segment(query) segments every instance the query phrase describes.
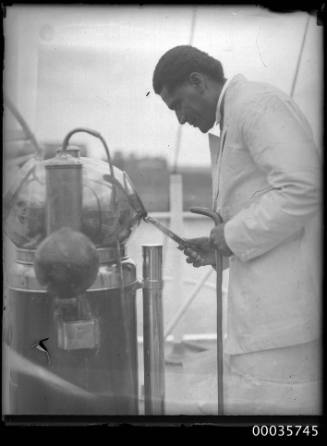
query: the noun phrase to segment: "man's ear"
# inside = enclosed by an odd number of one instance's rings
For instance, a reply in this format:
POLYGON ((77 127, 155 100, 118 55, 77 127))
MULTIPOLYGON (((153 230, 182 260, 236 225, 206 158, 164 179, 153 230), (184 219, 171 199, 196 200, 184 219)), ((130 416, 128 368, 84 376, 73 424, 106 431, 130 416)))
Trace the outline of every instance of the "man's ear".
POLYGON ((196 72, 192 72, 189 76, 189 80, 190 84, 200 92, 204 91, 206 85, 206 81, 205 77, 202 73, 196 72))

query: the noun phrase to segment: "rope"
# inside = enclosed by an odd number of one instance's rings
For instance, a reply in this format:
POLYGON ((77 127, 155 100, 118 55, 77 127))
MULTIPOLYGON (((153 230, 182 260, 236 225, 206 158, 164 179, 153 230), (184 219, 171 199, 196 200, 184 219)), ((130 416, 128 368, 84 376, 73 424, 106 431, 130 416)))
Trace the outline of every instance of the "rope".
MULTIPOLYGON (((172 172, 173 173, 177 173, 178 169, 177 169, 179 153, 180 153, 180 146, 182 134, 182 125, 179 124, 177 131, 175 147, 176 147, 174 165, 172 172)), ((194 38, 194 34, 196 18, 197 9, 195 6, 193 9, 191 26, 189 42, 189 45, 192 45, 194 38)))
POLYGON ((291 88, 290 96, 293 97, 296 84, 298 76, 299 70, 300 65, 303 53, 305 42, 308 30, 309 22, 311 17, 309 15, 308 18, 307 17, 305 28, 302 40, 298 58, 295 70, 295 72, 291 88))

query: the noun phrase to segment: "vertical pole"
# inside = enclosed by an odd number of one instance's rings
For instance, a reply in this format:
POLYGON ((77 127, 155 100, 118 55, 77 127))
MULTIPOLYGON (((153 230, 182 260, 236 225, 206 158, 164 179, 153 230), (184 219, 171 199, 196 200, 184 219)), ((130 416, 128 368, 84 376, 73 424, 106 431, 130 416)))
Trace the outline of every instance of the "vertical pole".
MULTIPOLYGON (((178 234, 183 234, 183 201, 182 176, 177 173, 178 160, 179 156, 182 136, 182 127, 180 124, 177 131, 176 141, 174 165, 172 173, 170 176, 170 216, 171 214, 170 226, 173 231, 178 234)), ((172 261, 171 263, 173 267, 172 278, 172 286, 174 298, 176 299, 176 305, 182 306, 181 299, 183 295, 182 288, 182 281, 184 260, 178 251, 174 247, 172 254, 172 261)), ((182 319, 174 333, 174 346, 172 356, 179 355, 183 353, 182 343, 184 331, 182 321, 182 319)), ((195 26, 196 20, 197 8, 193 7, 192 13, 191 26, 189 40, 189 45, 193 44, 195 26)))
MULTIPOLYGON (((175 149, 175 156, 173 170, 170 176, 170 213, 171 217, 170 226, 172 230, 178 234, 183 234, 183 201, 182 176, 177 173, 178 160, 179 156, 182 136, 182 127, 180 124, 177 131, 175 149)), ((181 298, 183 296, 182 289, 183 265, 183 259, 179 252, 175 249, 173 249, 172 254, 172 267, 173 265, 172 280, 173 294, 176 299, 176 304, 182 305, 181 298)), ((174 333, 174 347, 173 356, 178 353, 182 353, 182 341, 184 332, 182 323, 180 322, 178 327, 174 333)), ((189 45, 193 45, 195 25, 196 23, 197 8, 193 6, 189 41, 189 45)))
MULTIPOLYGON (((3 342, 3 346, 2 361, 3 366, 2 371, 2 387, 3 391, 2 402, 2 412, 5 416, 11 413, 10 400, 10 391, 9 387, 10 377, 10 367, 8 359, 8 355, 6 353, 7 345, 9 345, 5 342, 3 342)), ((5 322, 4 319, 3 322, 5 322)))
POLYGON ((144 391, 145 415, 164 415, 164 410, 165 386, 164 373, 163 311, 162 310, 162 245, 142 245, 143 257, 143 338, 144 360, 144 391))
MULTIPOLYGON (((182 235, 184 231, 183 226, 183 199, 182 178, 182 174, 175 173, 170 175, 170 207, 171 219, 170 226, 173 232, 182 235)), ((176 308, 182 307, 183 302, 183 276, 184 258, 180 251, 176 249, 176 245, 170 244, 171 248, 172 282, 172 294, 176 308)), ((183 320, 180 320, 173 333, 174 339, 174 354, 178 354, 181 348, 184 332, 183 320)))
POLYGON ((215 253, 216 273, 216 282, 217 304, 217 367, 217 380, 218 402, 218 415, 224 415, 224 399, 223 376, 223 315, 222 288, 223 266, 223 259, 221 255, 217 249, 215 253))

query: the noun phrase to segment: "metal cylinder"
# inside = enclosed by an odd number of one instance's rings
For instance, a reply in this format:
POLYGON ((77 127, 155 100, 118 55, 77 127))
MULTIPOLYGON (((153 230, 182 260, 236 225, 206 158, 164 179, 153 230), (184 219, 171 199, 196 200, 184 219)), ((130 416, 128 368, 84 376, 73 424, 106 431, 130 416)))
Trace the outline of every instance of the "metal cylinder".
POLYGON ((163 324, 162 297, 162 245, 142 245, 143 257, 143 337, 144 361, 144 405, 145 415, 160 415, 164 414, 165 385, 164 374, 164 347, 163 324))
POLYGON ((47 196, 46 209, 46 226, 48 235, 64 226, 69 227, 77 231, 81 230, 82 212, 82 165, 77 155, 64 154, 58 151, 57 156, 49 161, 46 165, 46 192, 47 196))
POLYGON ((138 376, 136 290, 139 286, 136 276, 136 267, 133 261, 125 255, 122 261, 123 276, 125 287, 125 295, 122 301, 119 286, 118 267, 115 261, 116 250, 102 248, 99 257, 101 263, 96 280, 83 296, 91 317, 76 321, 71 324, 64 320, 58 325, 58 310, 63 302, 54 299, 38 281, 33 267, 35 252, 27 250, 17 250, 17 261, 10 270, 9 287, 4 318, 4 340, 16 361, 8 363, 8 390, 7 415, 138 415, 138 376), (44 340, 48 353, 38 348, 39 340, 44 340), (98 332, 93 337, 95 327, 98 332))

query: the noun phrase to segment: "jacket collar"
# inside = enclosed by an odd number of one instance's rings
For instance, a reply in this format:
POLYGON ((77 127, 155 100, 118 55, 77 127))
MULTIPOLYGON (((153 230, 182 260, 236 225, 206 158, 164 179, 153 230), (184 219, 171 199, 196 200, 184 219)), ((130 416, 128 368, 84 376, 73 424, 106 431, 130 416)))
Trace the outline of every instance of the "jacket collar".
POLYGON ((247 80, 245 76, 241 74, 237 74, 231 78, 228 83, 228 85, 224 94, 225 97, 224 102, 224 120, 226 123, 228 116, 228 112, 230 108, 230 106, 233 101, 233 94, 237 94, 237 87, 241 84, 247 80))
POLYGON ((226 107, 228 110, 228 97, 230 93, 233 89, 236 86, 240 83, 246 81, 246 77, 241 74, 237 74, 230 78, 226 81, 222 89, 218 100, 216 112, 216 120, 214 125, 208 133, 217 136, 220 134, 219 128, 219 124, 221 120, 221 108, 224 97, 226 96, 224 103, 224 117, 225 117, 224 121, 226 122, 226 107))
POLYGON ((222 89, 219 97, 218 100, 216 112, 216 120, 215 124, 217 125, 220 123, 222 116, 222 104, 225 93, 227 89, 233 78, 229 78, 225 83, 222 89))

